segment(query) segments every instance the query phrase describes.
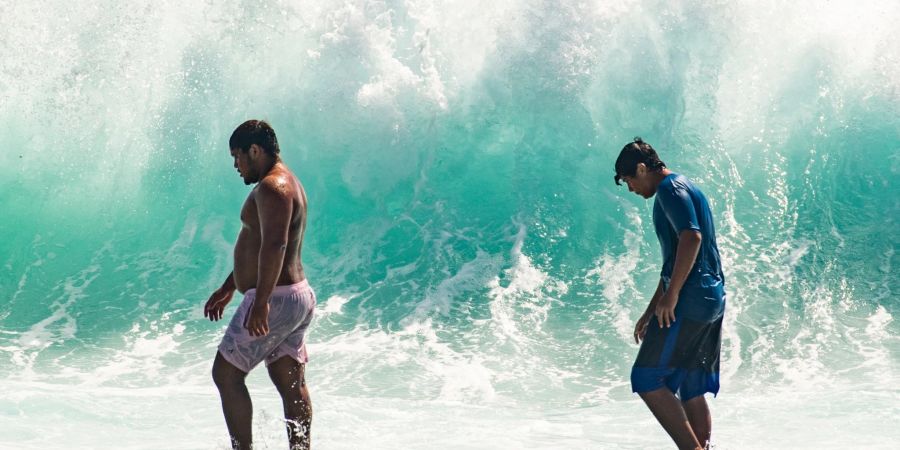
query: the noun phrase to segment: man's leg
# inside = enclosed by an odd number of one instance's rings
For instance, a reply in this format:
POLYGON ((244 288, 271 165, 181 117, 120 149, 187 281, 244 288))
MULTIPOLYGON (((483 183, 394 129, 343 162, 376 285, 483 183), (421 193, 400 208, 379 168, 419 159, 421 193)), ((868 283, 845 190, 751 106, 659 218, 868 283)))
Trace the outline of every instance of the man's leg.
POLYGON ((654 391, 638 393, 665 430, 675 442, 679 449, 702 449, 688 421, 681 403, 667 387, 663 387, 654 391))
POLYGON ((711 436, 711 415, 706 401, 703 395, 699 395, 682 403, 686 416, 695 435, 699 442, 706 448, 709 444, 711 436))
POLYGON ((305 379, 305 365, 288 356, 285 356, 268 365, 269 376, 282 397, 289 441, 291 450, 310 449, 310 430, 312 415, 312 408, 309 394, 305 379))
POLYGON ((212 376, 219 391, 226 423, 232 443, 233 448, 237 450, 250 450, 252 443, 252 405, 250 396, 245 383, 246 373, 239 369, 222 357, 221 353, 217 353, 213 367, 212 376))

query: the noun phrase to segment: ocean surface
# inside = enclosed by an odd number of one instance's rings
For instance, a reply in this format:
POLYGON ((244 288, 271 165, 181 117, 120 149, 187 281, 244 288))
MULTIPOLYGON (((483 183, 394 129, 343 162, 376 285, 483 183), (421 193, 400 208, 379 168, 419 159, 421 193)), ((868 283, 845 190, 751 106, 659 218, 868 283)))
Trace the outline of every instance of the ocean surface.
MULTIPOLYGON (((310 208, 303 263, 320 300, 309 338, 308 380, 314 404, 313 443, 318 449, 667 449, 673 445, 628 384, 636 348, 630 333, 657 283, 661 257, 650 218, 652 204, 613 184, 614 157, 638 134, 655 147, 669 167, 697 182, 713 207, 729 293, 722 354, 722 391, 711 401, 715 449, 897 448, 900 438, 900 66, 900 3, 893 1, 506 0, 490 1, 76 1, 0 2, 0 449, 225 449, 229 443, 210 368, 226 323, 205 321, 201 306, 230 271, 240 206, 249 191, 232 167, 227 141, 233 128, 248 118, 267 119, 278 133, 283 158, 307 187, 310 208)), ((280 400, 261 367, 247 377, 254 403, 257 449, 286 448, 280 400)))

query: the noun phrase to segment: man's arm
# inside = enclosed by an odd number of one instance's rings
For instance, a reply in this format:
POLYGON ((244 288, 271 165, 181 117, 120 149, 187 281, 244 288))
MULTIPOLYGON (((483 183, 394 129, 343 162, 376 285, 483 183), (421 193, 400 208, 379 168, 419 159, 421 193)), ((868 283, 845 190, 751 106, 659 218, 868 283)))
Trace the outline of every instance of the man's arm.
POLYGON ((233 276, 233 272, 231 272, 223 283, 209 298, 204 307, 204 316, 209 318, 212 321, 216 321, 222 318, 225 306, 231 301, 236 288, 233 276))
POLYGON ((655 309, 660 327, 664 325, 668 328, 675 319, 674 310, 677 303, 679 294, 696 260, 703 237, 699 231, 692 229, 686 229, 679 234, 675 261, 672 274, 668 288, 663 295, 655 309))
POLYGON ((664 293, 662 279, 660 279, 657 288, 644 312, 637 322, 635 326, 634 334, 635 342, 639 344, 646 334, 646 330, 651 316, 655 313, 656 306, 664 293))
POLYGON ((225 291, 234 291, 236 288, 235 282, 234 280, 233 271, 232 271, 225 280, 220 288, 220 290, 225 291))
POLYGON ((256 296, 247 321, 246 326, 252 336, 261 336, 268 333, 268 300, 280 276, 288 239, 290 220, 292 213, 292 198, 276 176, 261 182, 255 194, 260 226, 261 240, 258 263, 258 271, 256 289, 256 296))

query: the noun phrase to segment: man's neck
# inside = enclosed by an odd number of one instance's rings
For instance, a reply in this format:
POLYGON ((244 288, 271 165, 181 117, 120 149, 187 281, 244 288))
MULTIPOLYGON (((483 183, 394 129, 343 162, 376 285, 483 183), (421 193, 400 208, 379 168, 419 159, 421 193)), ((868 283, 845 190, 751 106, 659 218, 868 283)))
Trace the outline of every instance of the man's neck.
POLYGON ((280 157, 276 156, 268 161, 264 163, 260 172, 261 174, 260 179, 264 178, 273 170, 275 166, 281 162, 280 157))
POLYGON ((653 177, 654 191, 664 179, 672 173, 669 169, 664 167, 660 171, 651 173, 653 177))

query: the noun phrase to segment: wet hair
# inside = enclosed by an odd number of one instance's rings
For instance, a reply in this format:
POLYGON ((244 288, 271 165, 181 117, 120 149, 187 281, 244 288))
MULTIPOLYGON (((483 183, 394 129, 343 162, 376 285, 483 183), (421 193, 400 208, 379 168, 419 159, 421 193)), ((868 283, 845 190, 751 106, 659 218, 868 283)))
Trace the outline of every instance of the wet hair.
POLYGON ((258 120, 247 120, 235 129, 229 140, 229 147, 233 149, 239 149, 245 153, 249 151, 250 147, 254 144, 258 145, 268 154, 272 156, 277 156, 280 152, 280 150, 274 130, 267 122, 258 120))
POLYGON ((641 137, 635 137, 633 141, 625 145, 621 151, 615 163, 615 175, 614 180, 617 185, 621 185, 620 181, 625 177, 635 176, 638 164, 643 163, 650 171, 659 171, 666 167, 665 163, 660 160, 656 152, 651 145, 643 141, 641 137))

